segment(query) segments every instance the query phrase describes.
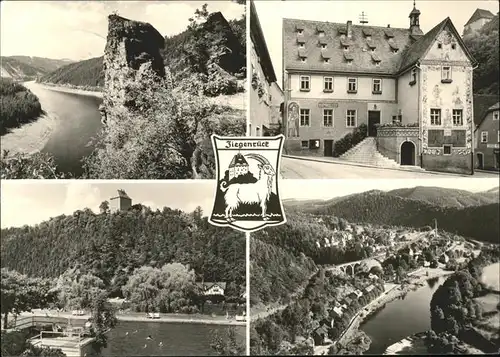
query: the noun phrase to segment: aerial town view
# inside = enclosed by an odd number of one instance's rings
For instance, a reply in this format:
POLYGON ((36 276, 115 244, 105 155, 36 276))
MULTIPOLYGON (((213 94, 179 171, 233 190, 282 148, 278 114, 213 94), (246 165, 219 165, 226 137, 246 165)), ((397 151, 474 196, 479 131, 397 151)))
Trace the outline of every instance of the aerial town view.
POLYGON ((448 180, 444 179, 420 180, 364 180, 362 187, 346 180, 324 181, 307 190, 301 189, 301 181, 284 181, 282 191, 286 197, 284 204, 289 223, 251 234, 251 285, 250 293, 251 315, 250 350, 252 355, 310 355, 411 354, 415 355, 496 353, 499 349, 500 307, 499 192, 498 181, 487 179, 448 180))
POLYGON ((210 225, 204 212, 210 210, 212 194, 210 183, 196 185, 185 183, 124 183, 119 186, 113 183, 88 183, 81 181, 47 184, 12 181, 2 182, 1 251, 1 305, 2 321, 1 356, 94 356, 245 355, 246 333, 245 235, 229 228, 220 228, 210 225), (209 202, 202 207, 197 202, 209 202))
POLYGON ((245 1, 3 1, 1 5, 1 70, 0 93, 1 98, 0 131, 3 152, 0 163, 0 178, 5 179, 74 178, 89 179, 215 179, 210 173, 215 167, 210 139, 211 134, 244 136, 246 127, 246 36, 245 1))
POLYGON ((498 3, 489 1, 462 1, 451 7, 447 1, 348 2, 340 1, 318 2, 316 7, 305 1, 278 2, 252 1, 250 5, 252 50, 250 54, 253 67, 251 95, 250 99, 252 134, 279 129, 286 136, 282 173, 283 178, 300 179, 337 178, 429 178, 438 173, 445 177, 475 176, 497 178, 500 166, 499 127, 498 3), (264 101, 268 109, 265 115, 264 101))

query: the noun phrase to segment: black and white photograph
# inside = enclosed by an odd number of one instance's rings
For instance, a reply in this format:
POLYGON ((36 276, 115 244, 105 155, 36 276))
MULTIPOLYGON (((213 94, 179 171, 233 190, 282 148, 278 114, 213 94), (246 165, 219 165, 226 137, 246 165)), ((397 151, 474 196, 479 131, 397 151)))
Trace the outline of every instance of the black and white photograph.
POLYGON ((499 6, 497 1, 458 1, 451 6, 449 1, 333 1, 250 1, 251 74, 249 131, 254 135, 275 135, 278 131, 286 136, 281 175, 288 179, 409 178, 432 178, 437 172, 443 177, 460 177, 497 178, 500 167, 499 136, 499 93, 498 16, 499 6))
POLYGON ((439 178, 406 180, 310 180, 283 180, 281 192, 288 223, 278 227, 272 227, 251 234, 250 265, 250 355, 390 355, 495 354, 499 350, 500 313, 499 180, 474 178, 460 180, 439 178))
POLYGON ((157 356, 246 355, 247 298, 246 285, 246 235, 231 228, 215 227, 209 223, 205 213, 210 211, 213 199, 213 186, 210 181, 130 182, 99 182, 75 180, 42 181, 2 180, 1 187, 2 206, 1 215, 1 356, 82 356, 157 356))
POLYGON ((244 0, 229 1, 1 1, 1 113, 0 130, 2 151, 0 178, 5 179, 215 179, 211 174, 215 166, 210 135, 246 136, 246 5, 244 0))

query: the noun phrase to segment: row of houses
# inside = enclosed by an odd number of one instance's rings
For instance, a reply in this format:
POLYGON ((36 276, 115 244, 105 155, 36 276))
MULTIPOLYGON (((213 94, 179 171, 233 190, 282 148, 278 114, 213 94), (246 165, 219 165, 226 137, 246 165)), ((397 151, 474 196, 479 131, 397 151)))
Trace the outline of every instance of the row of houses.
MULTIPOLYGON (((498 105, 491 107, 484 119, 474 118, 472 73, 478 63, 471 55, 450 18, 446 18, 425 34, 420 27, 420 12, 413 3, 407 28, 359 25, 352 22, 338 23, 293 19, 283 19, 283 90, 271 95, 272 88, 279 88, 255 8, 251 1, 252 75, 256 83, 251 94, 251 116, 248 130, 250 135, 266 135, 264 128, 281 125, 286 138, 285 153, 293 155, 316 156, 333 156, 335 143, 364 124, 374 144, 365 146, 366 150, 377 151, 398 164, 418 166, 430 170, 472 174, 475 168, 500 168, 499 146, 498 105)), ((464 33, 474 32, 494 17, 491 12, 478 9, 465 26, 464 33)))
POLYGON ((312 332, 312 336, 316 345, 321 345, 330 342, 328 338, 328 330, 334 327, 334 323, 336 319, 341 319, 344 314, 346 309, 355 301, 356 301, 364 295, 368 294, 375 288, 375 284, 370 284, 361 290, 357 289, 352 292, 343 298, 341 301, 335 302, 333 307, 329 310, 330 317, 329 319, 325 319, 319 322, 312 332))

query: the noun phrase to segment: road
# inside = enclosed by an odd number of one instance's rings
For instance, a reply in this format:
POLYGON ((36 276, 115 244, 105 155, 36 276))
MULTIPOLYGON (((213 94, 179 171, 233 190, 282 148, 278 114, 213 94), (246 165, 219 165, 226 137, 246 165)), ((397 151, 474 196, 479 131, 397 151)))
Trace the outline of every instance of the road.
POLYGON ((405 170, 401 169, 386 169, 360 166, 335 162, 324 162, 283 157, 281 161, 281 177, 287 179, 361 179, 371 179, 388 178, 393 179, 397 178, 402 179, 453 177, 495 178, 499 177, 498 173, 481 171, 476 172, 473 176, 465 175, 429 172, 405 170))

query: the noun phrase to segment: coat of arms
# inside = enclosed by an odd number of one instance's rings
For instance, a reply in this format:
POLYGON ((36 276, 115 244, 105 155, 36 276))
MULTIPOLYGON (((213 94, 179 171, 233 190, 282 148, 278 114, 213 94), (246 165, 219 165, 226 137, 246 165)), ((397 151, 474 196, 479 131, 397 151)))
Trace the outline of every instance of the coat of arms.
POLYGON ((258 230, 268 226, 280 225, 286 222, 278 190, 279 166, 284 138, 283 134, 273 137, 220 137, 213 134, 212 139, 217 168, 217 183, 214 206, 212 213, 209 220, 211 224, 219 226, 230 226, 239 230, 249 232, 258 230))

